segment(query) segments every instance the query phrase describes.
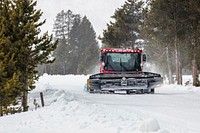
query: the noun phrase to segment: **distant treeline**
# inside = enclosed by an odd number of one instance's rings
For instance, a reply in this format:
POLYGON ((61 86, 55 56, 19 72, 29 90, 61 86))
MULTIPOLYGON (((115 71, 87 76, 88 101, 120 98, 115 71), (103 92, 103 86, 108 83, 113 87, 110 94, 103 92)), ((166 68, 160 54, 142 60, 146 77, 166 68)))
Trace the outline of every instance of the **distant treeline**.
POLYGON ((73 14, 72 10, 68 10, 66 11, 62 10, 62 11, 58 13, 54 22, 53 29, 54 34, 56 39, 60 40, 57 48, 53 53, 53 57, 57 58, 56 59, 55 62, 51 64, 41 65, 38 67, 40 74, 46 73, 51 74, 58 74, 62 75, 71 74, 89 74, 95 67, 98 63, 99 50, 99 46, 97 41, 96 34, 90 22, 86 16, 82 17, 78 14, 73 14))

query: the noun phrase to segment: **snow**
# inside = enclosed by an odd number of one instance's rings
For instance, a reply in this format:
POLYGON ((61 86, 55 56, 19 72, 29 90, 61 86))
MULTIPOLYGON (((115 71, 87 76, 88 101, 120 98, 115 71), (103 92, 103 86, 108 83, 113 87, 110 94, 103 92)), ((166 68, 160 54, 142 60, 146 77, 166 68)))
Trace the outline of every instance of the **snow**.
POLYGON ((54 133, 99 133, 105 132, 114 133, 188 133, 200 133, 200 88, 189 86, 168 85, 164 85, 156 89, 156 94, 138 94, 130 95, 108 94, 91 94, 84 91, 84 86, 88 77, 83 75, 65 75, 67 76, 53 75, 53 76, 45 74, 36 82, 36 89, 29 93, 29 103, 30 107, 28 112, 0 117, 0 133, 45 133, 43 132, 54 133), (34 99, 40 104, 40 92, 43 92, 44 97, 45 107, 36 109, 35 111, 33 103, 34 99))
POLYGON ((154 132, 159 130, 160 128, 158 121, 155 119, 150 119, 146 120, 141 124, 139 128, 141 130, 139 131, 145 132, 149 132, 150 131, 154 132))

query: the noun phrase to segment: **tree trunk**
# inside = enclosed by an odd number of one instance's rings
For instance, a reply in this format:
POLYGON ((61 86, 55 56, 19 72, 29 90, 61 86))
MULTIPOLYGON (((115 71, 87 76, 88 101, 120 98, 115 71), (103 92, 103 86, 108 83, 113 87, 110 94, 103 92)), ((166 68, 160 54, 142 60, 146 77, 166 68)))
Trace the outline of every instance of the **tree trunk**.
POLYGON ((24 83, 22 95, 22 100, 23 112, 29 111, 28 110, 28 102, 27 104, 28 96, 28 76, 27 75, 29 74, 25 73, 24 78, 24 83))
POLYGON ((175 35, 175 40, 174 44, 175 42, 175 47, 176 61, 176 77, 177 83, 178 85, 182 85, 182 66, 181 59, 180 50, 177 40, 177 35, 175 35))
POLYGON ((171 65, 169 57, 169 51, 167 46, 166 48, 167 62, 168 70, 169 84, 173 84, 172 74, 171 65))
POLYGON ((178 85, 182 85, 182 66, 181 59, 179 58, 181 58, 180 54, 180 50, 177 50, 177 65, 176 63, 177 71, 177 83, 178 85))
POLYGON ((174 40, 175 51, 176 57, 176 77, 177 83, 178 85, 182 85, 182 65, 181 61, 180 48, 178 40, 178 34, 177 36, 178 30, 177 28, 178 24, 178 19, 177 14, 178 14, 176 9, 178 9, 178 6, 176 2, 175 6, 174 17, 174 33, 175 31, 174 40))
POLYGON ((22 100, 23 112, 29 111, 28 110, 28 106, 27 101, 28 95, 27 91, 24 91, 22 95, 24 96, 22 96, 22 100))
POLYGON ((193 56, 192 65, 192 72, 193 82, 193 86, 196 86, 198 81, 197 67, 196 60, 195 55, 196 57, 195 53, 193 56))
POLYGON ((180 57, 180 52, 177 48, 176 51, 176 77, 177 83, 178 85, 182 85, 182 65, 180 57))
POLYGON ((0 106, 0 116, 3 116, 3 106, 0 106))
POLYGON ((178 85, 179 77, 179 62, 178 59, 179 61, 178 56, 178 49, 176 44, 176 40, 175 43, 175 49, 176 63, 176 80, 178 85))
POLYGON ((181 85, 182 85, 182 68, 181 55, 179 50, 179 80, 178 84, 181 85))

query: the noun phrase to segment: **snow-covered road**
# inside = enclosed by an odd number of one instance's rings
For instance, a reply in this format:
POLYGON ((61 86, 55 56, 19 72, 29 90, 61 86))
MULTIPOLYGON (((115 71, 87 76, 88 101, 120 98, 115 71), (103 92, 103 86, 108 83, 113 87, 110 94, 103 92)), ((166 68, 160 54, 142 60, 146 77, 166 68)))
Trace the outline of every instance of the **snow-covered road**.
POLYGON ((200 133, 200 88, 197 88, 190 86, 164 85, 156 89, 156 93, 154 94, 121 95, 115 94, 90 94, 82 90, 88 76, 76 76, 72 75, 62 76, 55 76, 43 75, 37 83, 37 88, 31 92, 29 100, 30 104, 30 111, 34 108, 32 104, 34 99, 37 99, 39 104, 39 92, 43 91, 45 99, 45 108, 39 108, 38 110, 4 117, 0 118, 0 133, 42 133, 46 132, 51 133, 66 133, 64 132, 73 133, 98 133, 102 132, 117 133, 141 133, 145 132, 152 133, 200 133))

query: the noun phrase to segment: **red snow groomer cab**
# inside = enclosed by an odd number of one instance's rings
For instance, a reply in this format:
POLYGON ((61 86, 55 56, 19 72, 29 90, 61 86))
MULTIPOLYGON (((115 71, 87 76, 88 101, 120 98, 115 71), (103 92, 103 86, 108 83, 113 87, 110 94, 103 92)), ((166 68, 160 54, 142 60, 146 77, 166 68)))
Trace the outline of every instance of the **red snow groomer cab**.
POLYGON ((154 93, 154 89, 155 87, 163 82, 163 79, 160 74, 153 73, 149 72, 143 72, 142 69, 143 65, 146 61, 146 56, 147 55, 143 54, 141 49, 121 49, 109 48, 107 49, 101 49, 100 52, 100 73, 96 74, 90 76, 87 82, 87 90, 91 93, 124 93, 128 94, 133 93, 154 93))

